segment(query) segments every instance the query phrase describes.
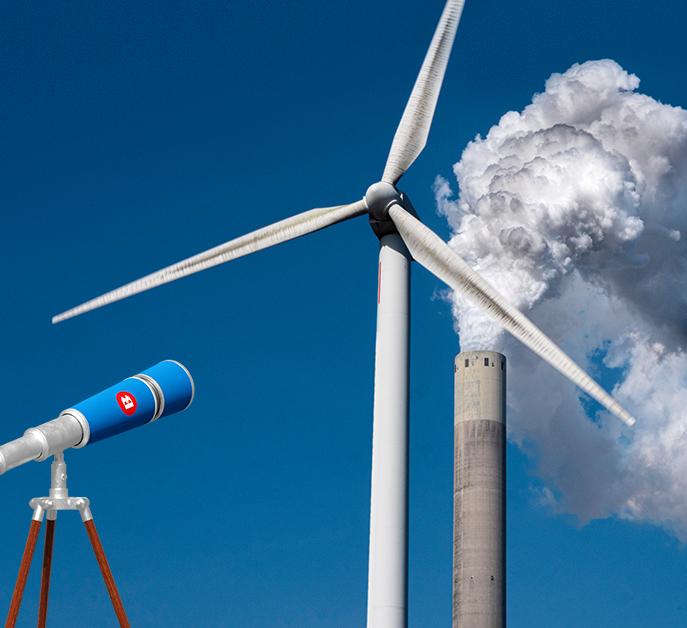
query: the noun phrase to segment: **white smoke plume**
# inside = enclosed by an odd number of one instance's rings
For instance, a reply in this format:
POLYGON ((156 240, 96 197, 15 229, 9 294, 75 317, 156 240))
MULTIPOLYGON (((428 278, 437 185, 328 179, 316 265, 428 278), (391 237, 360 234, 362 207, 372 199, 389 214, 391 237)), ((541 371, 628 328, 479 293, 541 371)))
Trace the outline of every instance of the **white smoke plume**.
POLYGON ((637 91, 640 80, 609 59, 582 63, 549 78, 544 89, 522 112, 507 112, 484 138, 477 136, 454 167, 460 193, 456 199, 448 181, 438 177, 435 188, 439 211, 446 216, 453 232, 451 246, 593 374, 617 381, 613 393, 639 420, 632 434, 625 433, 613 418, 594 408, 560 375, 503 332, 458 295, 452 294, 453 310, 462 348, 502 349, 509 357, 510 438, 535 457, 539 473, 546 485, 543 494, 557 511, 576 515, 581 522, 612 516, 657 524, 687 543, 687 110, 663 104, 637 91))

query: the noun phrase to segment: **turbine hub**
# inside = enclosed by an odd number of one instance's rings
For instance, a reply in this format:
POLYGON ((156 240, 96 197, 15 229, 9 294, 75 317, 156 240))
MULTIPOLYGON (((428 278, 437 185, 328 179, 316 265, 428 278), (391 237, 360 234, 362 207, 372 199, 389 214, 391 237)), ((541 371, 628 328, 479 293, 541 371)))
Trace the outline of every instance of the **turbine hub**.
POLYGON ((388 210, 392 204, 397 203, 402 205, 402 195, 394 186, 389 183, 380 181, 371 185, 367 190, 365 196, 365 200, 371 218, 379 222, 389 221, 388 210))
POLYGON ((394 203, 399 205, 414 215, 417 215, 407 196, 395 188, 392 184, 381 181, 371 185, 367 190, 364 198, 368 209, 370 225, 377 236, 380 238, 385 235, 393 233, 397 233, 397 229, 389 217, 389 209, 394 203))

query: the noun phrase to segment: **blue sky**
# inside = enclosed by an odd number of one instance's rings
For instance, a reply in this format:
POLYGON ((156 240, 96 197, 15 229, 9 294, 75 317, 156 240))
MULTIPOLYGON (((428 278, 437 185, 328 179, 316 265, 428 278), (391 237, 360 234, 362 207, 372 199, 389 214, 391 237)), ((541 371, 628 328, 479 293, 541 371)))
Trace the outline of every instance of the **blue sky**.
MULTIPOLYGON (((88 496, 133 626, 362 626, 365 617, 377 239, 362 218, 53 327, 49 316, 98 293, 232 237, 307 208, 357 199, 381 173, 390 141, 444 2, 315 2, 303 0, 288 3, 237 2, 5 3, 0 8, 2 186, 2 278, 5 295, 2 333, 5 390, 0 442, 9 440, 80 399, 165 357, 187 363, 196 378, 198 396, 189 412, 69 455, 71 492, 88 496)), ((528 0, 518 3, 468 0, 427 149, 402 182, 425 222, 446 238, 449 228, 435 212, 432 183, 437 174, 449 175, 467 141, 490 128, 507 109, 522 109, 551 73, 589 59, 610 57, 642 78, 642 90, 663 102, 684 106, 684 3, 668 0, 650 3, 528 0)), ((532 463, 512 445, 508 451, 508 611, 510 628, 579 627, 663 628, 687 625, 687 554, 670 536, 655 528, 608 520, 582 527, 537 505, 532 463)), ((449 626, 451 613, 452 441, 452 360, 459 347, 448 305, 436 297, 439 282, 418 267, 414 270, 411 395, 410 623, 414 626, 449 626)), ((77 515, 59 519, 50 619, 53 626, 116 624, 77 515)), ((49 466, 33 464, 1 477, 4 510, 0 525, 0 608, 7 608, 30 516, 26 501, 48 489, 49 466)), ((38 568, 33 568, 20 625, 35 621, 38 568)))

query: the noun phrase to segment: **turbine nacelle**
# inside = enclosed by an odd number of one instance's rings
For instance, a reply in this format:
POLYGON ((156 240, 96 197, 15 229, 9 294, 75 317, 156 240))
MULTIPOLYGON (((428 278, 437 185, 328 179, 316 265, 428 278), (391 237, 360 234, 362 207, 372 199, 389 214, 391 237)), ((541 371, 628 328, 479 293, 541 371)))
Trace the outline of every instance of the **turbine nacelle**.
POLYGON ((371 185, 367 190, 364 197, 364 201, 369 215, 369 221, 372 228, 375 233, 379 238, 392 233, 399 233, 389 214, 389 209, 394 205, 398 205, 417 218, 417 213, 407 195, 399 190, 393 185, 382 180, 371 185))

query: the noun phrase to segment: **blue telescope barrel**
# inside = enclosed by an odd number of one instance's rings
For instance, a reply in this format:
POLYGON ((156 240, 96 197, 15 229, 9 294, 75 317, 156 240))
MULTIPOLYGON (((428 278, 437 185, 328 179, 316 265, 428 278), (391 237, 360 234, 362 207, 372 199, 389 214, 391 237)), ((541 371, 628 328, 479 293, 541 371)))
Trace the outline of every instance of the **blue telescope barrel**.
POLYGON ((173 360, 165 360, 136 375, 132 376, 61 412, 56 419, 27 430, 23 436, 0 447, 0 474, 31 460, 41 461, 56 453, 72 447, 80 448, 93 443, 186 409, 193 400, 195 389, 193 380, 188 370, 181 364, 173 360))
POLYGON ((188 370, 177 361, 165 360, 137 375, 128 378, 62 412, 61 414, 81 415, 88 424, 89 432, 88 443, 93 443, 163 417, 186 409, 192 401, 194 394, 194 383, 188 370))

